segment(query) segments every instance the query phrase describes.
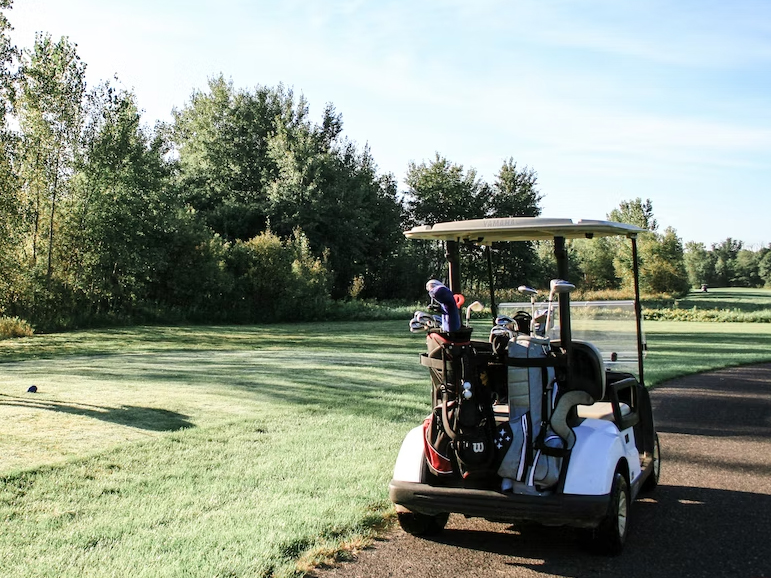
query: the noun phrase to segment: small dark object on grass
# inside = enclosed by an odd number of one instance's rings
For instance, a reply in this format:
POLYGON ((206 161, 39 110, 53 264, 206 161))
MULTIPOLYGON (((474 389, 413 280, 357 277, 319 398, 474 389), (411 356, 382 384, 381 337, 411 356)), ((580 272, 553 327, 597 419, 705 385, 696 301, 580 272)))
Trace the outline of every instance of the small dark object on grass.
POLYGON ((28 394, 29 393, 36 393, 38 389, 37 386, 33 385, 27 389, 28 394))

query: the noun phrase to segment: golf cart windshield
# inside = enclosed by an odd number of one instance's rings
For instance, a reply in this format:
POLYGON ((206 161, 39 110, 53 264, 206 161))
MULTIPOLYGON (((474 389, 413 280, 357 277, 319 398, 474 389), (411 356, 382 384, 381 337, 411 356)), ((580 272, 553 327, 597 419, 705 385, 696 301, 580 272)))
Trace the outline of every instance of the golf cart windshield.
MULTIPOLYGON (((635 307, 633 299, 622 301, 574 301, 570 302, 572 336, 574 340, 592 343, 601 353, 606 370, 638 374, 638 351, 636 329, 635 307)), ((504 315, 513 316, 519 311, 531 311, 531 302, 513 302, 499 304, 499 311, 504 315)), ((560 340, 559 307, 554 307, 553 313, 555 320, 553 326, 549 328, 548 335, 552 340, 560 340)), ((536 310, 539 306, 548 307, 547 302, 536 303, 536 310)), ((643 355, 646 355, 645 338, 643 334, 643 355)))

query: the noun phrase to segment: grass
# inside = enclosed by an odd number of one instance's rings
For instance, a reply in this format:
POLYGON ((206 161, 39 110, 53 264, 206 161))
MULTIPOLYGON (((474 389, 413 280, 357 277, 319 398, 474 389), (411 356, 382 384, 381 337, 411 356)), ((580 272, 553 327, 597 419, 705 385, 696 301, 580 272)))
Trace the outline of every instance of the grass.
POLYGON ((2 467, 0 514, 5 529, 0 537, 0 573, 4 576, 122 576, 130 573, 142 576, 295 576, 298 565, 337 556, 342 542, 352 547, 377 531, 391 511, 384 491, 401 437, 428 411, 421 368, 415 361, 423 341, 405 331, 403 322, 380 322, 366 328, 356 323, 210 328, 142 328, 43 336, 0 346, 0 408, 2 467), (33 383, 39 393, 25 393, 33 383))
POLYGON ((727 288, 714 288, 706 292, 692 291, 683 299, 650 299, 644 302, 646 319, 657 320, 719 322, 734 322, 743 323, 748 322, 771 323, 771 289, 727 288))
MULTIPOLYGON (((0 575, 5 577, 82 576, 297 576, 320 561, 340 559, 346 548, 361 549, 393 514, 385 491, 402 437, 430 408, 425 370, 416 362, 424 340, 407 332, 406 320, 369 323, 323 323, 250 327, 142 327, 38 336, 0 342, 0 520, 0 575), (25 391, 33 384, 39 388, 35 395, 25 391)), ((650 386, 679 375, 718 367, 771 360, 771 325, 740 323, 680 323, 657 321, 644 323, 650 347, 646 378, 650 386)))

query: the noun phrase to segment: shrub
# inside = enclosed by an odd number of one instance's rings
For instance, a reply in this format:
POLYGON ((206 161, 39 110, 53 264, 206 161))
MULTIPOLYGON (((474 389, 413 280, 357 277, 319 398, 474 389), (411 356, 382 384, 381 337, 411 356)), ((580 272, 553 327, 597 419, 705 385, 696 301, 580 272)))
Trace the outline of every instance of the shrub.
POLYGON ((34 331, 31 325, 26 321, 18 317, 0 317, 0 339, 6 339, 22 337, 29 337, 33 335, 34 331))

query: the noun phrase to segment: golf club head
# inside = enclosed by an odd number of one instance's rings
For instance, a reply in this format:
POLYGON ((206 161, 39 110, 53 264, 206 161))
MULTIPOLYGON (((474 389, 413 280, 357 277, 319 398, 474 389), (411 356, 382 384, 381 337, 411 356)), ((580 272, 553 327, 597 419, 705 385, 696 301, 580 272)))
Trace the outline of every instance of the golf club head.
POLYGON ((568 293, 575 289, 575 285, 564 280, 558 279, 552 279, 550 282, 550 290, 549 301, 551 302, 555 293, 557 294, 568 293))
POLYGON ((483 311, 484 307, 482 303, 478 301, 475 301, 466 307, 466 325, 468 326, 470 319, 471 312, 479 312, 483 311))

